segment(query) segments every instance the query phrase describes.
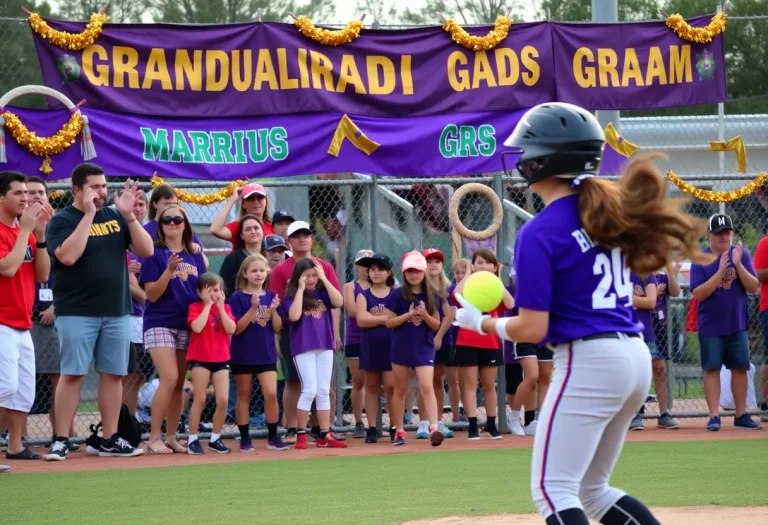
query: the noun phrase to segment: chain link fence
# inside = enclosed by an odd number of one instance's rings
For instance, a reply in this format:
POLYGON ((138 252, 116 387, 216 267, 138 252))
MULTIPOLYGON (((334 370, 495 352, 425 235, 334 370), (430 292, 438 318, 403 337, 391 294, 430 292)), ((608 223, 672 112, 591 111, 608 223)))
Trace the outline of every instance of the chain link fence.
MULTIPOLYGON (((311 224, 317 240, 313 255, 332 261, 341 283, 354 280, 354 254, 365 247, 391 255, 399 277, 400 255, 412 249, 439 248, 445 255, 444 269, 451 279, 453 264, 473 247, 453 236, 448 212, 451 195, 463 184, 476 182, 489 186, 502 199, 504 220, 492 246, 505 266, 510 262, 517 229, 541 209, 541 203, 521 181, 498 174, 424 179, 389 178, 353 173, 260 180, 267 189, 271 211, 280 210, 311 224)), ((669 158, 658 163, 661 170, 673 169, 681 178, 698 187, 719 191, 737 189, 768 168, 768 94, 760 92, 765 82, 734 86, 734 82, 748 83, 745 71, 752 68, 758 76, 768 74, 761 52, 754 55, 753 42, 738 39, 740 34, 768 35, 768 17, 730 17, 726 41, 729 52, 729 88, 732 100, 722 105, 649 112, 624 112, 618 129, 624 138, 647 151, 663 151, 669 158), (727 139, 741 134, 748 151, 748 174, 737 173, 735 153, 712 153, 707 142, 727 139)), ((669 299, 667 335, 669 411, 676 417, 697 417, 707 415, 698 347, 686 264, 679 275, 683 290, 679 298, 669 299)), ((58 342, 47 305, 41 305, 34 311, 38 378, 36 401, 28 420, 27 437, 34 442, 45 442, 52 435, 51 415, 58 370, 58 342)), ((7 51, 0 56, 0 93, 21 85, 42 83, 30 32, 25 20, 0 18, 0 40, 7 51)), ((768 196, 765 186, 752 195, 727 205, 691 200, 686 209, 703 219, 719 211, 732 215, 737 235, 751 254, 768 230, 768 196)), ((334 379, 335 425, 349 431, 363 411, 356 397, 360 395, 342 354, 337 354, 334 379)), ((125 400, 148 430, 149 407, 158 379, 149 359, 143 355, 138 372, 125 378, 125 400)), ((210 224, 224 203, 207 206, 184 204, 214 271, 218 270, 231 247, 210 234, 210 224)), ((758 319, 758 296, 752 294, 749 301, 749 343, 754 373, 750 373, 749 410, 754 413, 764 396, 761 373, 765 347, 758 319)), ((97 400, 97 377, 92 372, 84 382, 80 404, 72 428, 72 436, 85 437, 99 420, 97 400)), ((463 223, 472 230, 484 230, 493 220, 492 207, 484 198, 470 194, 462 202, 458 212, 463 223)), ((454 429, 463 427, 463 406, 456 398, 454 373, 449 371, 444 386, 443 420, 454 429)), ((266 434, 263 396, 255 380, 250 413, 254 435, 266 434)), ((211 193, 221 189, 222 183, 203 181, 170 181, 174 186, 198 193, 211 193)), ((209 432, 214 404, 212 392, 198 393, 190 389, 184 394, 187 408, 194 395, 208 396, 200 433, 209 432)), ((420 420, 415 379, 406 401, 409 430, 420 420)), ((72 194, 65 184, 52 184, 48 190, 61 192, 53 201, 56 206, 71 204, 72 194)), ((237 435, 234 418, 235 385, 231 385, 226 434, 237 435)), ((503 371, 497 376, 498 407, 505 411, 503 371)), ((17 103, 34 107, 44 107, 44 98, 30 95, 17 103)), ((646 407, 646 418, 659 415, 653 390, 646 407)), ((387 406, 382 396, 382 424, 389 425, 387 406)), ((278 392, 282 417, 282 376, 280 372, 278 392)), ((374 415, 361 414, 366 425, 374 420, 374 415)), ((484 404, 483 391, 478 388, 478 407, 484 404)), ((724 398, 722 409, 733 409, 724 398)), ((670 196, 680 192, 670 184, 670 196)), ((146 192, 151 190, 147 180, 143 181, 146 192)), ((482 408, 478 419, 486 417, 482 408)))

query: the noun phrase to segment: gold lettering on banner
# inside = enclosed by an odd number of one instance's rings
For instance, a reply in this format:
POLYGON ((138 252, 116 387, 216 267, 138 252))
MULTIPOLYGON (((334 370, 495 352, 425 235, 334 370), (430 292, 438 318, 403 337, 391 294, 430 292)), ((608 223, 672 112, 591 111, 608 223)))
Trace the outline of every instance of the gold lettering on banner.
POLYGON ((538 61, 540 52, 533 46, 525 46, 518 51, 508 48, 496 48, 491 51, 466 52, 459 50, 453 52, 448 56, 446 68, 447 80, 453 90, 459 92, 470 89, 504 87, 516 85, 521 81, 524 86, 531 87, 535 86, 540 79, 541 69, 538 61), (495 71, 492 67, 491 63, 495 64, 495 71))
POLYGON ((667 49, 667 61, 665 62, 663 48, 656 46, 641 50, 630 47, 621 49, 605 48, 592 49, 585 47, 578 48, 574 53, 572 61, 572 73, 577 84, 583 88, 614 88, 693 83, 691 45, 685 45, 669 45, 667 49))

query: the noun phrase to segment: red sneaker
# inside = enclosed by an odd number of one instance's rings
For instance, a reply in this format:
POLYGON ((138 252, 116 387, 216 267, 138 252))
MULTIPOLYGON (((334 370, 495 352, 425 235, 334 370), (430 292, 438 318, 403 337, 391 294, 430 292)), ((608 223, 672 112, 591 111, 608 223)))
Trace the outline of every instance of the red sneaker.
POLYGON ((299 433, 296 438, 296 442, 294 446, 295 449, 307 449, 307 437, 305 433, 299 433))
POLYGON ((333 434, 329 432, 325 438, 321 438, 316 442, 316 446, 320 448, 345 448, 348 446, 346 442, 340 441, 335 438, 333 434))

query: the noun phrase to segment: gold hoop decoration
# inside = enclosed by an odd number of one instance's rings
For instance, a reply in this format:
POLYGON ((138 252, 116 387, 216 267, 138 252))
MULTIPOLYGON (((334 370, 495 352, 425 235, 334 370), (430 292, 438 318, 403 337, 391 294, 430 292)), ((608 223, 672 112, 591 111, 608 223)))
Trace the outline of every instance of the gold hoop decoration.
MULTIPOLYGON (((179 201, 192 204, 201 205, 210 205, 224 201, 232 195, 236 188, 241 187, 247 183, 242 180, 238 180, 231 183, 217 192, 206 194, 193 193, 176 188, 169 184, 171 186, 179 201)), ((156 175, 151 178, 151 184, 153 189, 163 184, 167 184, 165 180, 156 175)))
POLYGON ((671 182, 684 193, 703 201, 714 203, 729 203, 748 196, 755 192, 768 181, 768 173, 762 172, 754 179, 742 187, 734 190, 726 191, 713 191, 697 188, 682 180, 671 170, 667 172, 667 179, 671 182))
POLYGON ((81 153, 85 161, 96 157, 96 152, 93 143, 89 125, 88 118, 80 112, 79 105, 75 105, 65 96, 54 89, 43 86, 27 85, 12 89, 0 98, 0 112, 13 99, 20 96, 34 93, 41 94, 57 99, 69 109, 71 113, 69 120, 57 133, 50 137, 39 137, 35 132, 28 129, 15 114, 9 111, 4 111, 0 116, 0 163, 7 162, 5 143, 4 130, 7 129, 13 139, 20 145, 36 156, 43 157, 43 162, 39 170, 46 175, 52 174, 51 161, 51 156, 59 154, 71 146, 77 141, 78 135, 82 133, 81 153))
POLYGON ((298 16, 295 21, 294 24, 303 35, 319 43, 329 46, 337 46, 349 43, 360 36, 361 30, 364 28, 362 20, 354 20, 348 23, 343 29, 337 30, 329 30, 316 27, 307 16, 298 16))
POLYGON ((488 239, 495 235, 500 228, 503 218, 503 209, 502 204, 498 196, 489 187, 479 183, 467 183, 456 190, 451 198, 449 206, 449 218, 455 229, 461 236, 469 240, 480 241, 488 239), (485 197, 490 200, 493 208, 493 221, 484 231, 475 231, 467 229, 460 220, 458 212, 459 206, 463 197, 471 193, 476 193, 485 197))
POLYGON ((103 27, 110 18, 106 15, 99 13, 92 15, 89 22, 84 30, 80 33, 76 34, 55 30, 48 25, 38 14, 34 13, 28 17, 28 21, 33 31, 37 33, 40 37, 52 44, 62 49, 75 51, 82 50, 92 45, 95 41, 102 33, 103 27))
POLYGON ((485 51, 493 49, 501 43, 508 35, 509 30, 513 22, 511 18, 507 16, 498 16, 491 31, 484 36, 473 36, 466 32, 455 20, 451 19, 446 20, 443 25, 443 29, 450 34, 453 41, 466 48, 476 51, 485 51))
POLYGON ((716 36, 724 32, 726 27, 727 15, 725 12, 715 14, 707 26, 702 28, 690 26, 680 14, 674 14, 666 18, 666 24, 679 38, 689 41, 702 44, 711 42, 716 36))

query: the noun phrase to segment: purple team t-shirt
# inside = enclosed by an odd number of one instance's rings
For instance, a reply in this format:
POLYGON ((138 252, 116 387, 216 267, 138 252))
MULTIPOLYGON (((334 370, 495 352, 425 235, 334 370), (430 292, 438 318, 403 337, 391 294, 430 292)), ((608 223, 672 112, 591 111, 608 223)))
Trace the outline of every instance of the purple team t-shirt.
POLYGON ((288 313, 294 300, 292 297, 285 297, 278 311, 282 318, 288 322, 289 327, 291 354, 293 356, 315 350, 332 350, 336 347, 333 333, 331 309, 334 309, 326 290, 312 290, 311 296, 320 302, 310 310, 305 306, 301 319, 297 322, 288 321, 288 313))
MULTIPOLYGON (((356 318, 346 315, 345 342, 346 345, 359 344, 361 343, 361 331, 356 321, 356 318)), ((363 292, 364 288, 359 284, 359 280, 353 283, 353 290, 354 300, 356 301, 359 294, 363 292)))
MULTIPOLYGON (((239 335, 233 335, 231 339, 230 354, 230 363, 237 365, 265 365, 277 363, 275 339, 275 333, 273 329, 270 306, 275 296, 274 292, 268 290, 258 298, 260 305, 248 327, 239 335)), ((225 301, 229 305, 236 320, 240 320, 251 308, 252 295, 248 294, 241 290, 237 290, 225 301)))
MULTIPOLYGON (((637 317, 643 325, 643 337, 646 342, 656 342, 656 336, 653 327, 652 318, 653 310, 649 309, 636 309, 637 317)), ((631 279, 633 286, 633 295, 641 297, 646 297, 646 287, 651 284, 657 285, 656 275, 648 275, 645 285, 639 275, 632 273, 631 275, 631 279)))
MULTIPOLYGON (((192 302, 199 300, 196 289, 199 276, 206 272, 205 262, 202 253, 192 254, 183 251, 178 254, 182 259, 163 294, 156 302, 146 301, 145 306, 143 326, 144 330, 159 327, 174 329, 187 329, 187 314, 189 306, 192 302)), ((139 277, 139 282, 142 287, 148 282, 156 282, 167 268, 172 251, 165 247, 155 246, 153 256, 141 260, 141 269, 139 277)))
MULTIPOLYGON (((144 230, 149 234, 153 241, 157 241, 158 239, 157 237, 158 223, 156 220, 152 220, 143 225, 144 230)), ((193 232, 193 242, 197 244, 202 247, 202 243, 194 231, 193 232)))
MULTIPOLYGON (((427 366, 434 365, 435 350, 434 345, 434 333, 420 317, 415 317, 392 330, 391 353, 392 362, 404 366, 427 366)), ((403 315, 409 311, 411 304, 403 295, 402 288, 398 288, 395 292, 390 295, 385 304, 386 308, 397 316, 403 315)), ((424 294, 414 294, 414 305, 421 301, 427 302, 424 294)), ((438 309, 442 308, 442 301, 438 301, 438 309)))
MULTIPOLYGON (((518 361, 515 356, 514 346, 515 342, 504 340, 503 343, 503 360, 505 364, 517 363, 518 361)), ((505 311, 504 316, 507 317, 513 317, 518 315, 518 310, 516 306, 511 309, 505 311)), ((505 288, 510 294, 510 295, 514 297, 516 293, 515 284, 511 284, 505 288)))
MULTIPOLYGON (((143 317, 144 311, 144 306, 132 297, 132 310, 131 317, 143 317)), ((129 260, 134 261, 140 261, 140 258, 131 252, 128 252, 128 256, 129 260)), ((139 277, 137 274, 137 279, 139 277)))
POLYGON ((517 285, 516 304, 519 308, 550 312, 548 333, 542 343, 562 344, 585 337, 608 332, 641 333, 643 328, 632 306, 632 286, 625 258, 620 249, 609 250, 595 245, 584 229, 579 218, 578 195, 570 195, 554 201, 520 229, 514 250, 517 285))
MULTIPOLYGON (((736 269, 731 261, 733 246, 729 251, 729 264, 724 277, 715 290, 706 300, 698 302, 697 311, 699 336, 723 336, 746 330, 748 313, 748 298, 747 293, 738 276, 736 269)), ((692 290, 703 284, 718 272, 720 262, 719 258, 707 266, 691 264, 690 277, 690 286, 692 290)), ((745 248, 742 255, 742 262, 747 271, 756 276, 756 272, 750 255, 745 248)), ((706 248, 703 253, 711 253, 711 248, 706 248)))

